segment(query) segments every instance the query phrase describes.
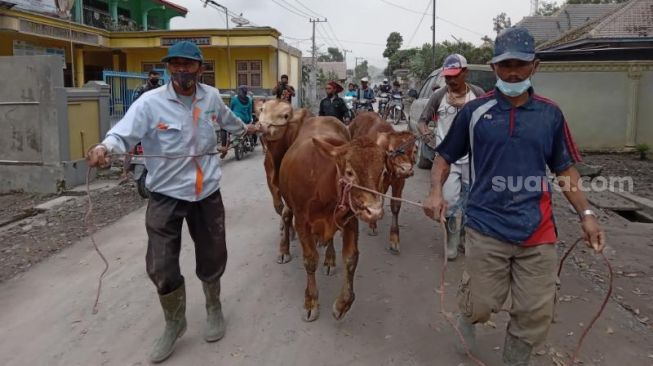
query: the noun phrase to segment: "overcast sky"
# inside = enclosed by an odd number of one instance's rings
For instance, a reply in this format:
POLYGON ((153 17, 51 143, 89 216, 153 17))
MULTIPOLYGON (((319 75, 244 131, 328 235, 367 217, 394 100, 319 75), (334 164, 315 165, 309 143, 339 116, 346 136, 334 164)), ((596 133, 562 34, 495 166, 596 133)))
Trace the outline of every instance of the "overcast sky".
MULTIPOLYGON (((320 23, 316 28, 317 44, 324 52, 329 45, 354 51, 347 56, 349 67, 354 67, 354 57, 363 57, 372 65, 383 67, 387 62, 382 55, 388 35, 393 31, 399 32, 404 38, 403 48, 418 46, 431 41, 432 7, 433 0, 215 0, 234 13, 240 14, 257 26, 271 26, 280 31, 284 40, 301 50, 306 57, 310 53, 312 27, 307 14, 328 18, 328 23, 320 23), (427 14, 419 24, 425 9, 427 14)), ((506 12, 514 24, 530 12, 530 0, 437 0, 436 38, 438 42, 446 40, 454 41, 454 37, 477 44, 481 43, 480 38, 485 35, 495 36, 492 27, 492 18, 502 12, 506 12)), ((187 8, 189 12, 185 18, 177 17, 172 20, 172 29, 193 28, 225 28, 225 15, 212 7, 203 8, 203 0, 171 0, 187 8)))

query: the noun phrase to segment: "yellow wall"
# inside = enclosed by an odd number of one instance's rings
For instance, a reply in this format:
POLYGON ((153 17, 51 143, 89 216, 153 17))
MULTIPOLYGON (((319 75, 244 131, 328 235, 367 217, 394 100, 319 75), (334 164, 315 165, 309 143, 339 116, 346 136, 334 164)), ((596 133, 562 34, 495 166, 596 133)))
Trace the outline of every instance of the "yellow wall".
POLYGON ((300 64, 301 62, 299 57, 294 56, 290 56, 290 69, 289 76, 290 80, 288 81, 290 82, 297 87, 301 84, 301 68, 300 64))
POLYGON ((296 84, 290 79, 292 73, 289 67, 289 56, 286 52, 280 51, 279 52, 279 56, 278 60, 279 64, 278 63, 279 76, 285 74, 289 76, 289 82, 292 86, 296 84))
POLYGON ((70 63, 70 43, 68 42, 45 38, 15 33, 0 33, 0 56, 13 56, 13 40, 19 40, 24 41, 32 44, 44 47, 52 47, 61 48, 65 50, 66 63, 70 63))
POLYGON ((70 156, 71 160, 84 158, 86 150, 92 145, 100 142, 99 119, 99 108, 97 100, 90 100, 86 101, 77 101, 68 103, 69 128, 69 142, 70 156))

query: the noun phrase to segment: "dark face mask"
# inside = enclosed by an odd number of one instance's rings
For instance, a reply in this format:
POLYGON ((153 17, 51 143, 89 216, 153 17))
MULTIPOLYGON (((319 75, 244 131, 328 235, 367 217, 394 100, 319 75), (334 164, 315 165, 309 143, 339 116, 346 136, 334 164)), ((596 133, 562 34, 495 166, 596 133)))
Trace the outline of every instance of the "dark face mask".
POLYGON ((174 83, 183 90, 187 91, 193 88, 197 81, 197 73, 189 72, 177 72, 173 73, 171 77, 174 83))
POLYGON ((153 79, 149 79, 149 83, 153 86, 155 86, 159 84, 159 79, 157 78, 151 78, 153 79))

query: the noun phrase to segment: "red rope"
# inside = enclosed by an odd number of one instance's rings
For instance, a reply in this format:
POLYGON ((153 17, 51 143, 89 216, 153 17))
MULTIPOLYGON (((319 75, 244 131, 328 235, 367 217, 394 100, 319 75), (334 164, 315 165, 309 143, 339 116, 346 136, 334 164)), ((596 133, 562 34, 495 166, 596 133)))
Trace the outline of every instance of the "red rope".
MULTIPOLYGON (((575 349, 570 360, 569 365, 575 365, 577 359, 584 341, 588 333, 600 317, 605 309, 613 291, 613 270, 610 262, 603 252, 599 252, 608 270, 608 289, 605 297, 602 302, 598 312, 593 317, 588 325, 584 330, 577 342, 575 349)), ((583 238, 579 238, 574 243, 566 252, 560 262, 557 274, 559 278, 564 262, 579 243, 585 239, 583 238)))

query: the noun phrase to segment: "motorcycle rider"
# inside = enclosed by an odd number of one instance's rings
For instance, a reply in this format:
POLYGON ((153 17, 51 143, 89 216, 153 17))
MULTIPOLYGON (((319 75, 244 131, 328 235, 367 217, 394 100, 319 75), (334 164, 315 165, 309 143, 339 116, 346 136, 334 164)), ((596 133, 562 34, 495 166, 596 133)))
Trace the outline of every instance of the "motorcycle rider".
POLYGON ((361 86, 357 94, 357 99, 360 101, 366 100, 370 102, 369 109, 371 111, 373 111, 372 103, 376 101, 374 92, 369 86, 369 77, 364 77, 360 80, 361 86))
POLYGON ((320 103, 319 116, 331 116, 336 118, 344 122, 344 118, 348 110, 345 102, 337 94, 344 89, 338 83, 334 81, 330 81, 326 86, 327 97, 323 99, 320 103))
MULTIPOLYGON (((248 94, 249 91, 247 85, 240 85, 237 90, 237 95, 231 99, 230 108, 234 113, 237 116, 247 125, 252 123, 253 119, 253 100, 248 94)), ((228 133, 223 130, 220 131, 221 137, 221 144, 224 149, 228 144, 228 133)), ((227 154, 228 150, 225 149, 220 156, 223 160, 227 154)), ((256 136, 255 134, 251 136, 255 145, 256 142, 256 136)))
MULTIPOLYGON (((424 136, 426 144, 429 148, 435 148, 446 136, 459 110, 468 102, 477 98, 485 93, 480 87, 467 83, 467 60, 461 54, 451 54, 445 58, 442 72, 445 77, 446 86, 435 92, 430 98, 418 122, 418 130, 424 136), (434 139, 427 125, 433 119, 437 125, 436 133, 434 139)), ((469 184, 469 156, 467 155, 451 165, 450 174, 443 187, 444 196, 449 208, 446 213, 448 237, 447 248, 447 255, 449 260, 455 260, 459 250, 464 251, 464 230, 462 230, 463 205, 469 184)))
POLYGON ((386 93, 390 92, 391 88, 388 78, 384 78, 382 83, 379 88, 379 92, 382 93, 386 93))
POLYGON ((353 83, 349 83, 348 86, 348 90, 345 94, 346 97, 356 97, 357 95, 357 89, 355 84, 353 83))
MULTIPOLYGON (((400 90, 400 85, 399 81, 395 80, 392 84, 392 88, 389 92, 390 96, 398 95, 403 97, 403 93, 401 89, 400 90)), ((390 108, 386 108, 383 118, 387 119, 389 113, 392 106, 393 108, 396 102, 397 103, 403 103, 403 101, 401 100, 391 99, 390 102, 389 106, 390 108)))

